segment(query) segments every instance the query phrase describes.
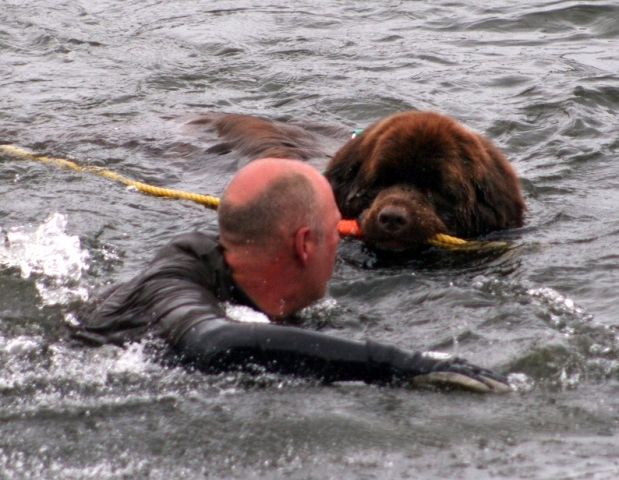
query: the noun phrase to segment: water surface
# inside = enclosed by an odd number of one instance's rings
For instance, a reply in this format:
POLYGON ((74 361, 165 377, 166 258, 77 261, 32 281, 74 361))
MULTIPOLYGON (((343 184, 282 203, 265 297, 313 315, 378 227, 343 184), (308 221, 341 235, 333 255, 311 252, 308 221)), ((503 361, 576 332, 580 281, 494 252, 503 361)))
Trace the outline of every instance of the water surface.
POLYGON ((459 478, 611 479, 619 476, 619 299, 619 166, 616 161, 619 150, 619 5, 602 1, 486 1, 476 4, 442 1, 171 1, 7 0, 0 12, 0 141, 110 169, 150 184, 220 195, 241 159, 205 154, 214 139, 183 127, 185 117, 202 112, 233 112, 362 128, 386 115, 408 109, 432 109, 449 114, 498 143, 520 175, 528 207, 527 226, 499 236, 513 245, 499 254, 467 254, 432 251, 418 258, 383 259, 354 241, 343 241, 327 299, 305 313, 307 324, 336 335, 393 342, 405 348, 448 352, 512 375, 517 393, 484 397, 466 392, 384 388, 355 384, 322 385, 275 376, 253 378, 240 375, 207 376, 160 363, 160 344, 88 349, 67 340, 66 325, 80 321, 74 313, 105 284, 128 279, 170 238, 181 231, 214 228, 215 214, 191 203, 150 197, 101 178, 30 161, 0 157, 0 331, 0 478, 459 478))

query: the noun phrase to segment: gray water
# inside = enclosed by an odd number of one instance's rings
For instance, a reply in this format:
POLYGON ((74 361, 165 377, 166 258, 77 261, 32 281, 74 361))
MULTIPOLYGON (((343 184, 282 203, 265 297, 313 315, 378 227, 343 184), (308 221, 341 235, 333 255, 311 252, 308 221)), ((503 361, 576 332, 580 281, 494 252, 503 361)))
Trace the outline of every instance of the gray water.
POLYGON ((247 113, 285 121, 306 120, 361 129, 389 113, 410 109, 438 109, 491 138, 502 148, 520 175, 528 207, 526 227, 496 236, 511 241, 509 250, 486 255, 432 251, 418 258, 383 259, 354 241, 343 241, 327 298, 304 314, 309 327, 350 338, 371 338, 408 348, 449 352, 510 375, 516 391, 502 396, 405 388, 380 388, 357 384, 323 385, 276 376, 203 375, 160 363, 157 344, 89 349, 68 340, 66 325, 80 321, 74 313, 105 284, 128 279, 172 236, 182 231, 214 228, 215 214, 191 203, 147 196, 103 178, 0 155, 0 332, 0 478, 233 478, 356 479, 445 478, 610 479, 619 477, 619 167, 619 5, 609 1, 315 1, 276 2, 199 0, 2 0, 0 11, 0 141, 89 165, 104 166, 135 179, 162 186, 218 195, 236 170, 239 159, 205 154, 215 139, 184 127, 187 117, 202 112, 247 113))

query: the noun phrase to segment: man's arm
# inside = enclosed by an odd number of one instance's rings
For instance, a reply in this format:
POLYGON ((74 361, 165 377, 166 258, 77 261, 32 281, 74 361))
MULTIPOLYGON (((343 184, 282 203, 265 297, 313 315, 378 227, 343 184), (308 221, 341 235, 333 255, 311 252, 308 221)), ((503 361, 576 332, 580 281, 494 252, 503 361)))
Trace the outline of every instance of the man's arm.
POLYGON ((271 372, 315 378, 328 382, 339 381, 360 381, 383 384, 420 383, 435 383, 448 384, 482 392, 504 392, 510 390, 507 380, 502 376, 492 371, 478 367, 458 358, 438 360, 419 352, 410 352, 390 345, 372 341, 361 342, 293 327, 259 324, 240 324, 223 320, 201 322, 195 325, 181 337, 175 349, 183 359, 203 371, 212 373, 258 365, 271 372))

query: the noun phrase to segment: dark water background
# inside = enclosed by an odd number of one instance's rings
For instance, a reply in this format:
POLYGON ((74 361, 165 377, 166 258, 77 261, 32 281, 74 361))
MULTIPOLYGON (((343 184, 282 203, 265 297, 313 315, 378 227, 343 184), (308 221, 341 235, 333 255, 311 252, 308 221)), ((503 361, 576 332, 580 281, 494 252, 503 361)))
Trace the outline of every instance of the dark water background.
POLYGON ((619 478, 619 41, 619 4, 607 1, 325 1, 3 0, 0 5, 0 141, 114 170, 152 184, 219 195, 237 167, 235 158, 205 155, 213 139, 182 127, 186 115, 209 111, 247 113, 282 120, 303 119, 361 128, 388 114, 407 109, 436 109, 491 137, 507 154, 520 175, 529 210, 526 227, 501 236, 514 242, 508 251, 490 256, 433 252, 420 259, 384 262, 354 242, 343 242, 327 299, 306 313, 307 321, 332 334, 392 342, 406 348, 451 352, 510 375, 519 391, 504 396, 339 384, 329 387, 277 377, 207 376, 162 366, 152 356, 156 346, 86 349, 67 341, 64 324, 77 321, 71 313, 102 285, 129 278, 176 232, 213 227, 215 214, 191 203, 144 196, 103 178, 0 156, 0 268, 0 478, 284 478, 307 479, 494 478, 607 479, 619 478))

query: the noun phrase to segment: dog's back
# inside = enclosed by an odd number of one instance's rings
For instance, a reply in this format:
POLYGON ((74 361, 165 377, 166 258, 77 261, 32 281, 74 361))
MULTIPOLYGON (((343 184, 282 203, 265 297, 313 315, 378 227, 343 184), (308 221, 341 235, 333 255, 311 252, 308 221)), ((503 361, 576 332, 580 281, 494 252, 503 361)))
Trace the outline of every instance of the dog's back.
POLYGON ((327 160, 350 136, 349 128, 311 122, 298 123, 298 124, 279 122, 253 116, 238 114, 225 114, 213 113, 197 115, 186 124, 191 128, 205 128, 217 134, 217 143, 208 148, 207 153, 223 155, 228 154, 244 157, 246 162, 260 158, 282 158, 295 159, 325 164, 327 160))

